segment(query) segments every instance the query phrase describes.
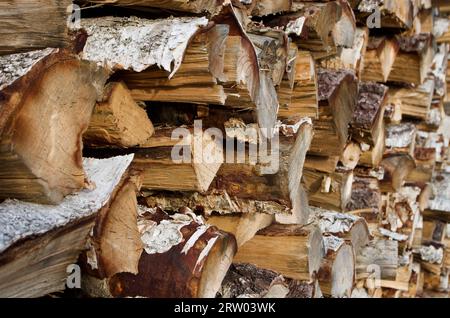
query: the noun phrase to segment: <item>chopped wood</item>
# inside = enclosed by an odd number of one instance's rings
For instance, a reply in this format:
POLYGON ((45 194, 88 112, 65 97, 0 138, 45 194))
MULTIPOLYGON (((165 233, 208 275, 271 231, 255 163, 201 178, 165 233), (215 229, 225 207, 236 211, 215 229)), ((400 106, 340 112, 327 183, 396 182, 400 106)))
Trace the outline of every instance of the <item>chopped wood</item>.
POLYGON ((0 182, 0 199, 13 198, 41 203, 54 204, 61 202, 65 196, 86 187, 85 176, 82 165, 82 134, 86 130, 96 100, 100 99, 107 74, 104 70, 89 62, 81 61, 71 54, 56 50, 46 50, 38 52, 21 53, 0 57, 0 68, 5 69, 6 73, 2 72, 0 76, 0 119, 0 159, 1 163, 0 182))
POLYGON ((249 241, 240 248, 233 261, 235 263, 250 263, 258 267, 271 270, 293 279, 310 281, 318 270, 319 270, 324 252, 324 245, 322 236, 318 228, 309 226, 305 227, 297 225, 279 225, 275 224, 265 229, 260 231, 249 241))
POLYGON ((89 231, 92 229, 96 213, 105 209, 115 200, 116 189, 120 186, 121 179, 131 162, 133 155, 100 160, 87 158, 83 160, 83 166, 93 187, 68 196, 58 205, 51 206, 24 202, 16 200, 7 200, 0 205, 0 222, 1 226, 0 245, 0 257, 2 265, 0 270, 1 297, 36 297, 43 296, 49 293, 64 290, 67 266, 76 262, 79 253, 84 249, 89 231))
POLYGON ((124 83, 115 83, 109 83, 105 89, 104 97, 102 102, 97 103, 94 109, 89 126, 83 137, 84 142, 90 147, 114 146, 122 148, 137 146, 144 143, 154 132, 154 128, 147 115, 146 111, 135 103, 124 83))

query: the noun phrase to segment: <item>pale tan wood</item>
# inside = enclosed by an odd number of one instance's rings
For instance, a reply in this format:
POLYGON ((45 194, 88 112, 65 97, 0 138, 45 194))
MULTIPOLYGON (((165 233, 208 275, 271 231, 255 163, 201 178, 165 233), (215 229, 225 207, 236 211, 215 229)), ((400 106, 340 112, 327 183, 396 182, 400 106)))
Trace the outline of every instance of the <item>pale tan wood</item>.
POLYGON ((144 143, 154 132, 154 128, 147 115, 146 111, 136 104, 125 85, 125 83, 109 83, 105 89, 105 95, 102 102, 98 103, 95 107, 87 130, 83 136, 83 140, 89 147, 110 146, 123 148, 136 146, 144 143))
POLYGON ((296 225, 273 225, 261 231, 252 239, 245 244, 240 248, 233 261, 236 263, 248 263, 253 264, 259 267, 275 271, 285 276, 290 278, 309 281, 319 269, 324 252, 323 240, 319 229, 314 227, 303 227, 296 225))
POLYGON ((248 214, 224 215, 218 216, 212 215, 207 218, 207 223, 213 225, 226 232, 230 233, 234 235, 236 239, 238 248, 244 244, 249 240, 260 230, 270 225, 274 220, 274 216, 269 214, 259 213, 250 214, 246 213, 248 214))

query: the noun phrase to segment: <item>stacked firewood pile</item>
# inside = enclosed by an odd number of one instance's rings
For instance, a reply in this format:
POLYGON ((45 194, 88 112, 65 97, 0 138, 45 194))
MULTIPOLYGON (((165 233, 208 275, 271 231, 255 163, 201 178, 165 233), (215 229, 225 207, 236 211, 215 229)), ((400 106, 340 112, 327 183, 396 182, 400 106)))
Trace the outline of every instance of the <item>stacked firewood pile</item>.
POLYGON ((93 297, 301 297, 448 297, 450 266, 450 182, 449 149, 450 127, 450 18, 450 9, 446 1, 416 0, 305 1, 289 0, 130 0, 26 1, 0 2, 0 245, 0 297, 38 297, 65 290, 68 274, 78 269, 83 295, 93 297))

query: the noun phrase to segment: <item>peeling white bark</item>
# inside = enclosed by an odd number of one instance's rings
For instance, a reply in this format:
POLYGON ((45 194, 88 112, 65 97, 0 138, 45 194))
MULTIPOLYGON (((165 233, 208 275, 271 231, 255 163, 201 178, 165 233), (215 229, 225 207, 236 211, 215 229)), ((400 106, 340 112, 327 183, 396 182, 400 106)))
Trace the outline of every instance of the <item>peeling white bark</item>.
POLYGON ((47 49, 22 53, 0 56, 0 90, 10 85, 15 81, 26 74, 34 65, 44 58, 52 53, 57 52, 57 49, 47 48, 47 49))
POLYGON ((141 235, 141 239, 144 245, 144 248, 147 254, 164 253, 168 251, 173 247, 181 243, 183 239, 183 235, 181 232, 181 228, 190 224, 190 221, 185 221, 163 220, 157 225, 150 226, 145 228, 145 231, 141 235))
POLYGON ((34 236, 41 235, 51 230, 62 227, 72 222, 92 215, 102 208, 110 199, 112 193, 119 183, 121 178, 133 159, 133 155, 129 155, 103 159, 98 159, 84 158, 83 163, 86 174, 90 180, 91 184, 95 184, 95 189, 86 189, 74 194, 69 195, 58 205, 45 205, 14 200, 7 200, 0 205, 0 253, 19 240, 34 236))
POLYGON ((112 70, 124 69, 139 72, 153 65, 160 67, 171 73, 169 79, 173 76, 180 66, 186 49, 191 39, 201 27, 205 27, 209 23, 205 17, 173 17, 166 19, 150 20, 134 17, 124 18, 109 17, 103 18, 82 19, 81 27, 86 30, 89 36, 81 56, 85 59, 95 62, 112 70))
POLYGON ((422 246, 420 249, 421 260, 434 264, 441 264, 443 259, 443 250, 442 248, 438 248, 438 249, 431 245, 429 246, 422 246))
POLYGON ((331 236, 324 236, 323 238, 326 251, 333 250, 331 251, 337 252, 342 245, 344 244, 345 240, 337 237, 335 236, 329 235, 331 236))

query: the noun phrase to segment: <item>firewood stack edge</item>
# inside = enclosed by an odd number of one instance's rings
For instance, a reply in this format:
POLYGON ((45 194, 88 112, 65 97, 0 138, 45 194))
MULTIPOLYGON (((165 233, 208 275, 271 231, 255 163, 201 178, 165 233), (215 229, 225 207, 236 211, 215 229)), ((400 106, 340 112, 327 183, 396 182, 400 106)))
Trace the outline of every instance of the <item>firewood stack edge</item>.
POLYGON ((268 0, 132 0, 24 1, 0 2, 0 239, 0 297, 64 297, 70 287, 66 282, 71 269, 79 269, 80 292, 84 297, 218 298, 383 298, 450 297, 450 265, 450 7, 445 0, 326 1, 268 0))

